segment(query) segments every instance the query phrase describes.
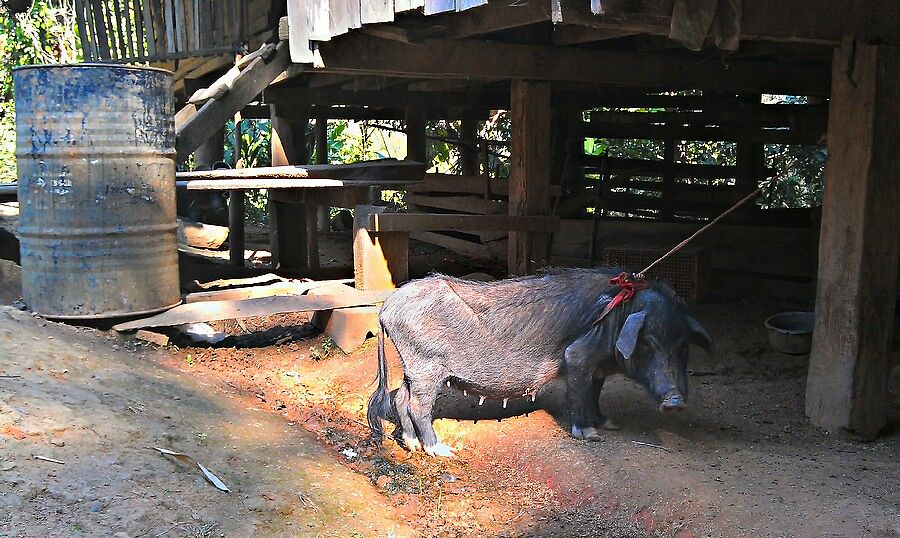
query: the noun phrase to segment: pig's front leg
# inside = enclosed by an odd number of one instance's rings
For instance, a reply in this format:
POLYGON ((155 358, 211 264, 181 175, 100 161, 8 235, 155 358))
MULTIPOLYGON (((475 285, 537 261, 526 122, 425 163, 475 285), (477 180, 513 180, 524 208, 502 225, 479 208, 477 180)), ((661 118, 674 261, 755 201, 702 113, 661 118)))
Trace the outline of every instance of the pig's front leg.
POLYGON ((614 430, 620 429, 619 425, 604 415, 601 411, 599 405, 599 399, 605 380, 605 372, 598 370, 593 375, 591 382, 590 400, 592 404, 591 411, 592 411, 591 422, 592 426, 599 429, 614 430))
POLYGON ((598 360, 596 351, 599 338, 599 330, 595 329, 581 337, 566 348, 565 358, 566 403, 571 427, 570 434, 576 438, 590 440, 597 440, 601 438, 600 429, 594 424, 600 416, 597 401, 599 391, 593 383, 593 374, 596 369, 598 360))

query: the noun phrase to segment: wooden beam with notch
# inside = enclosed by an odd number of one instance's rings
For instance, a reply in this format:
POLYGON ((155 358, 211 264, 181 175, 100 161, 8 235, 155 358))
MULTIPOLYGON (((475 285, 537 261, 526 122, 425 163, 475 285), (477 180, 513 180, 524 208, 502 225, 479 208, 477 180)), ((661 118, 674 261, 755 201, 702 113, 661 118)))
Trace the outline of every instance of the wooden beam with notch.
POLYGON ((478 41, 454 41, 432 40, 413 45, 361 35, 349 35, 319 45, 325 71, 331 72, 429 78, 472 78, 488 80, 522 79, 599 84, 664 90, 673 89, 700 89, 804 95, 828 95, 829 69, 827 65, 782 64, 767 62, 733 62, 727 66, 719 61, 681 54, 660 54, 605 50, 591 50, 478 41))
POLYGON ((206 140, 214 132, 221 127, 265 88, 291 64, 287 42, 279 42, 271 58, 260 56, 253 60, 232 83, 230 90, 219 98, 209 100, 201 107, 176 115, 176 149, 178 162, 183 160, 206 140))

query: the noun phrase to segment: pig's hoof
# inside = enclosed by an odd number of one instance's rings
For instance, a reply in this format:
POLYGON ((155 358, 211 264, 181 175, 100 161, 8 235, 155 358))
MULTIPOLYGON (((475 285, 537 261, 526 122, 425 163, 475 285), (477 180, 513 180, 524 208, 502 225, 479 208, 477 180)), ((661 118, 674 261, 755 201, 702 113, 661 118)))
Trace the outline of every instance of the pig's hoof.
POLYGON ((403 443, 406 449, 412 452, 420 450, 422 446, 419 440, 415 437, 408 437, 404 435, 402 438, 403 439, 403 443))
POLYGON ((607 430, 611 430, 616 431, 621 429, 620 425, 611 419, 607 418, 603 424, 601 425, 601 429, 607 430))
POLYGON ((425 453, 433 457, 444 457, 448 458, 453 457, 453 449, 443 443, 439 443, 432 446, 428 446, 424 447, 425 453))
POLYGON ((573 438, 586 440, 591 441, 598 441, 602 439, 600 432, 597 428, 592 427, 588 427, 583 429, 576 426, 572 426, 571 434, 573 438))

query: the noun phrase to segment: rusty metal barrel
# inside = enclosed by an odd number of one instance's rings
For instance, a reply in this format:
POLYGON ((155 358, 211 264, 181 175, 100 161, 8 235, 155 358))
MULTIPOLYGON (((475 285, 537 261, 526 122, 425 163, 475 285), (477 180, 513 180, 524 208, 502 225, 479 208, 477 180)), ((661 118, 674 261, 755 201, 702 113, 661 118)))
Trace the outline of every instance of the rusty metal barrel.
POLYGON ((20 235, 23 299, 32 311, 51 318, 110 318, 162 311, 180 302, 177 254, 173 74, 162 69, 90 64, 21 67, 14 71, 20 235))

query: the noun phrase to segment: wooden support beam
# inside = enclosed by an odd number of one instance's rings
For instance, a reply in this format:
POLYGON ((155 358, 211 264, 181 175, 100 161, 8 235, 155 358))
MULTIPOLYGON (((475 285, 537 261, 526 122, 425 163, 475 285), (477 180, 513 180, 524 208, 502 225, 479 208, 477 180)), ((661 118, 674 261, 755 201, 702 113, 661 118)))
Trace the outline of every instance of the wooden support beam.
MULTIPOLYGON (((611 175, 620 175, 663 176, 670 173, 675 177, 684 178, 715 179, 744 177, 749 174, 770 172, 771 169, 759 167, 755 164, 747 166, 709 165, 702 164, 672 163, 664 161, 630 158, 608 157, 608 169, 611 175)), ((602 160, 601 156, 585 155, 583 159, 586 167, 592 173, 598 173, 602 160)))
POLYGON ((243 108, 291 64, 287 42, 280 42, 271 57, 258 56, 247 65, 233 82, 228 92, 216 99, 211 99, 194 112, 179 113, 176 117, 176 149, 178 160, 182 160, 195 150, 204 140, 208 139, 211 133, 243 108))
POLYGON ((594 121, 583 123, 581 134, 586 137, 605 138, 626 138, 664 140, 670 137, 677 140, 730 141, 739 141, 761 144, 796 144, 815 145, 821 143, 824 135, 824 130, 803 130, 748 127, 739 126, 721 127, 682 125, 663 125, 594 121))
MULTIPOLYGON (((509 214, 513 216, 550 215, 550 199, 549 190, 551 171, 547 151, 551 144, 551 122, 550 83, 517 80, 512 83, 510 120, 512 126, 510 167, 509 214)), ((513 231, 509 235, 508 258, 509 273, 513 275, 529 274, 546 265, 549 252, 549 234, 513 231)))
POLYGON ((551 232, 556 230, 559 225, 559 217, 546 216, 473 215, 420 213, 382 213, 371 215, 366 228, 371 231, 405 231, 409 232, 426 231, 510 231, 551 232))
POLYGON ((388 76, 498 80, 530 78, 540 80, 564 82, 579 82, 665 90, 678 89, 701 89, 777 93, 827 95, 829 72, 827 66, 784 64, 756 61, 734 61, 727 65, 716 62, 698 62, 696 57, 679 52, 649 53, 612 50, 594 50, 480 41, 452 41, 428 40, 420 44, 406 44, 365 35, 351 35, 319 45, 324 67, 327 72, 367 74, 380 74, 388 76))
MULTIPOLYGON (((315 143, 315 164, 329 164, 329 158, 328 123, 328 117, 316 117, 314 129, 315 143)), ((317 230, 320 232, 326 232, 330 230, 330 215, 331 213, 329 205, 319 205, 317 211, 317 230)))
POLYGON ((328 125, 328 118, 324 117, 317 117, 315 121, 315 164, 329 164, 328 125))
POLYGON ((309 122, 309 116, 297 115, 286 117, 282 112, 283 106, 277 105, 270 105, 271 116, 271 163, 307 165, 309 152, 306 144, 305 131, 309 122))
POLYGON ((366 229, 371 215, 384 211, 383 207, 367 205, 360 205, 355 208, 354 217, 353 245, 355 284, 357 289, 366 290, 391 289, 408 280, 409 232, 371 232, 366 229))
POLYGON ((473 196, 429 196, 417 194, 413 194, 408 192, 405 197, 406 202, 414 205, 467 213, 488 214, 498 214, 505 213, 508 207, 506 202, 493 200, 486 200, 481 197, 473 196))
POLYGON ((425 120, 421 107, 411 106, 406 106, 405 117, 407 141, 407 159, 421 163, 427 163, 427 145, 425 120))
POLYGON ((477 175, 481 172, 480 168, 479 155, 477 144, 478 122, 476 117, 465 117, 461 120, 459 136, 462 143, 460 147, 460 154, 462 173, 464 175, 477 175))
MULTIPOLYGON (((900 11, 893 0, 838 0, 826 2, 810 2, 806 0, 784 0, 774 3, 768 0, 743 0, 741 4, 740 36, 742 40, 760 40, 793 43, 808 43, 832 46, 839 44, 842 33, 852 33, 863 37, 869 41, 882 41, 900 45, 900 37, 896 30, 900 25, 900 11)), ((600 29, 608 32, 613 31, 664 36, 669 35, 675 0, 658 0, 636 3, 630 0, 605 0, 600 4, 604 13, 597 15, 593 14, 588 3, 577 0, 561 0, 561 23, 600 29)))
MULTIPOLYGON (((307 209, 306 204, 285 202, 269 197, 270 241, 273 267, 289 270, 303 270, 310 269, 309 258, 314 255, 318 258, 318 252, 313 253, 309 247, 307 209)), ((294 129, 289 120, 277 116, 280 107, 273 106, 271 148, 270 152, 273 166, 270 170, 286 170, 301 171, 300 174, 309 174, 308 169, 300 166, 308 164, 308 152, 306 146, 304 133, 307 122, 297 122, 298 129, 294 129)), ((276 183, 284 182, 288 179, 273 177, 276 183)))
MULTIPOLYGON (((425 179, 421 182, 407 186, 407 192, 412 193, 479 194, 484 194, 484 176, 470 176, 436 173, 425 174, 425 179)), ((509 190, 508 180, 504 178, 493 178, 491 182, 491 190, 493 194, 505 197, 509 190)))
POLYGON ((835 52, 829 120, 829 131, 824 202, 819 249, 819 263, 815 326, 806 391, 806 414, 815 425, 837 432, 844 431, 866 439, 874 438, 885 424, 889 400, 887 390, 891 362, 900 233, 900 99, 900 46, 869 45, 847 37, 835 52))

